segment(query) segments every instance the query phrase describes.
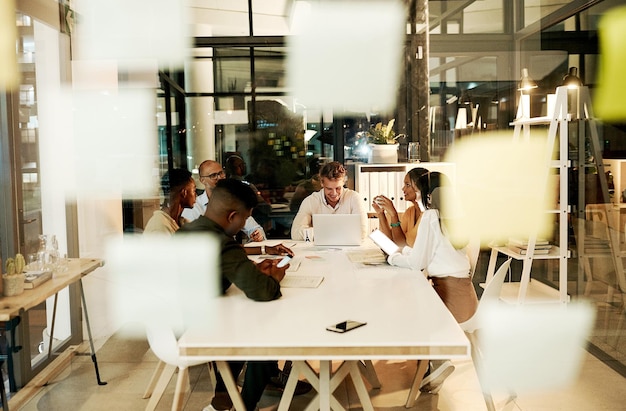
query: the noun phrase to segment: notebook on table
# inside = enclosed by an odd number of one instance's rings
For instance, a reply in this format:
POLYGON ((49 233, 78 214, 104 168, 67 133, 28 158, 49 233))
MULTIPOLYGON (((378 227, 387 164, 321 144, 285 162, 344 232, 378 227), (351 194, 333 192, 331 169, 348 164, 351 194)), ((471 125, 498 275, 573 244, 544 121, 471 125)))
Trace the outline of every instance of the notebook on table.
POLYGON ((312 215, 314 234, 314 244, 317 246, 356 246, 360 245, 362 241, 361 234, 361 215, 357 214, 316 214, 312 215))

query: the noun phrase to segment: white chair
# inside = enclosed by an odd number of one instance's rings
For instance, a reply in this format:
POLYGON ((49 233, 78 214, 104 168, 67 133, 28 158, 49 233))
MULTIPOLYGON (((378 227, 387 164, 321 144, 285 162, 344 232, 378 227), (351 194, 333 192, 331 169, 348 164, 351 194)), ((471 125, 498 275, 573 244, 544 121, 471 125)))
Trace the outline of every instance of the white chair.
POLYGON ((476 268, 480 252, 481 243, 480 242, 480 238, 474 236, 469 242, 465 249, 468 259, 470 263, 470 278, 473 278, 476 268))
MULTIPOLYGON (((136 322, 144 324, 149 345, 160 361, 144 394, 144 398, 151 397, 146 409, 152 410, 156 407, 175 371, 179 371, 172 410, 181 410, 185 392, 189 388, 188 367, 201 364, 207 361, 183 361, 179 355, 177 338, 186 327, 205 326, 206 319, 214 316, 213 299, 220 294, 218 261, 220 250, 219 240, 212 236, 200 235, 190 236, 127 236, 107 243, 107 263, 110 268, 110 298, 117 302, 110 310, 114 321, 121 323, 136 322), (188 258, 189 255, 203 255, 200 259, 188 258)), ((209 365, 210 377, 214 376, 209 365)))
MULTIPOLYGON (((428 365, 428 361, 418 361, 418 365, 405 405, 406 408, 412 408, 414 405, 419 393, 419 386, 421 382, 428 365)), ((477 236, 469 240, 469 242, 465 249, 470 265, 470 278, 473 278, 476 268, 480 252, 480 240, 477 236)))
MULTIPOLYGON (((472 347, 477 357, 474 361, 485 398, 491 399, 489 392, 508 392, 509 395, 502 408, 506 408, 517 393, 547 393, 558 391, 575 382, 580 372, 585 355, 586 341, 593 327, 595 316, 596 305, 579 299, 566 304, 532 304, 514 305, 491 302, 481 305, 484 309, 477 318, 478 322, 473 335, 478 334, 477 338, 472 338, 472 347)), ((495 410, 494 403, 490 400, 487 404, 489 410, 495 410)))
MULTIPOLYGON (((186 361, 180 358, 176 337, 173 330, 168 325, 152 324, 146 326, 146 331, 147 337, 150 347, 160 361, 151 380, 154 381, 157 374, 161 374, 155 385, 151 383, 148 388, 144 397, 149 393, 150 399, 145 411, 151 411, 155 409, 170 381, 173 374, 178 370, 178 376, 171 411, 178 411, 183 409, 183 405, 186 394, 189 390, 189 382, 188 367, 205 363, 205 361, 186 361)), ((209 372, 214 386, 215 379, 211 364, 208 362, 209 372)))
MULTIPOLYGON (((500 267, 486 286, 480 300, 476 311, 472 317, 466 321, 460 324, 461 328, 465 331, 471 344, 471 354, 477 373, 480 383, 482 372, 481 368, 482 360, 481 353, 478 344, 476 333, 479 327, 481 317, 487 304, 498 301, 503 284, 511 263, 511 259, 507 259, 500 267)), ((492 397, 489 391, 484 388, 481 382, 483 394, 488 411, 495 411, 495 408, 492 397)), ((514 398, 510 397, 509 401, 514 398)))

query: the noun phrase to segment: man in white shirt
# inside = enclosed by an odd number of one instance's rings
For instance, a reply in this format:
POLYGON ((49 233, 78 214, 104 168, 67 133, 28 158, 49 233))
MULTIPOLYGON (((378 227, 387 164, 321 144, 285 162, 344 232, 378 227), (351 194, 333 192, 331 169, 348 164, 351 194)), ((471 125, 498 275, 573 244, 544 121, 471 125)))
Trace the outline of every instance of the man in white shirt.
MULTIPOLYGON (((202 215, 204 215, 213 189, 216 187, 218 181, 227 177, 220 163, 212 160, 204 160, 199 167, 199 181, 204 185, 205 189, 204 193, 196 197, 196 202, 193 208, 184 210, 181 216, 190 221, 194 221, 202 215)), ((250 241, 262 241, 266 239, 265 233, 262 227, 250 216, 246 221, 245 225, 242 231, 250 241)))
POLYGON ((304 229, 312 227, 312 216, 315 214, 361 214, 361 234, 363 239, 367 234, 367 214, 364 206, 364 202, 356 191, 344 187, 347 177, 346 169, 337 161, 325 164, 319 172, 322 189, 313 193, 304 199, 293 221, 291 232, 291 238, 294 240, 305 240, 304 229))

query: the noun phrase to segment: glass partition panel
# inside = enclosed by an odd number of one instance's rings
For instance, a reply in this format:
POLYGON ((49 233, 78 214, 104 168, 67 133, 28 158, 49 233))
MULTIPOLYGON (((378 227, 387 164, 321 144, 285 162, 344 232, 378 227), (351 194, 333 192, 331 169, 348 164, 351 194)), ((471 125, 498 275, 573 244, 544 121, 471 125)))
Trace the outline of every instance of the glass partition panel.
MULTIPOLYGON (((572 165, 569 176, 568 203, 572 210, 570 248, 577 256, 569 259, 570 286, 567 292, 596 302, 598 320, 589 341, 591 353, 602 352, 601 357, 612 360, 607 362, 626 364, 626 341, 622 324, 623 317, 624 289, 618 285, 626 283, 622 259, 624 248, 624 223, 626 219, 623 190, 626 185, 626 173, 621 173, 626 152, 626 128, 621 124, 605 124, 597 118, 584 119, 574 108, 569 114, 571 118, 567 123, 569 153, 568 158, 572 165), (597 250, 591 250, 593 241, 600 241, 604 245, 597 250), (600 171, 598 164, 604 164, 604 172, 600 171)), ((559 22, 525 38, 520 45, 520 60, 538 86, 531 95, 531 116, 546 115, 549 111, 550 95, 555 93, 556 88, 563 85, 565 76, 573 66, 584 87, 572 89, 567 97, 568 107, 575 108, 581 100, 588 104, 588 113, 593 113, 593 98, 596 87, 597 63, 599 51, 596 37, 598 20, 612 7, 624 2, 605 1, 572 15, 567 15, 559 22)), ((542 18, 569 2, 525 1, 525 24, 542 18)), ((540 281, 555 285, 555 279, 546 270, 537 272, 540 281)))
POLYGON ((565 0, 524 0, 524 26, 528 26, 551 14, 570 2, 565 0))
POLYGON ((504 30, 504 23, 503 0, 485 0, 483 1, 445 1, 429 2, 428 6, 429 10, 429 30, 434 34, 442 34, 493 33, 502 33, 504 30))
POLYGON ((483 1, 475 1, 465 8, 463 12, 463 34, 478 33, 504 33, 504 13, 503 0, 485 0, 483 1))

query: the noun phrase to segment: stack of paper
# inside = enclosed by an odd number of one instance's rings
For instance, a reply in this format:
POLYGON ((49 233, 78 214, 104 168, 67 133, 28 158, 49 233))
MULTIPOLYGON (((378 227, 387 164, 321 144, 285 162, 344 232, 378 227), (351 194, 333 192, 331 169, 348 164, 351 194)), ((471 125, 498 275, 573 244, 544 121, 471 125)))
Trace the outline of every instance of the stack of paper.
POLYGON ((324 278, 323 276, 297 275, 286 275, 280 282, 281 287, 286 288, 315 288, 320 285, 324 278))
MULTIPOLYGON (((511 250, 521 255, 526 255, 528 252, 528 239, 510 238, 507 247, 511 250)), ((537 238, 535 244, 534 251, 534 255, 544 255, 549 253, 552 246, 546 239, 537 238)))

